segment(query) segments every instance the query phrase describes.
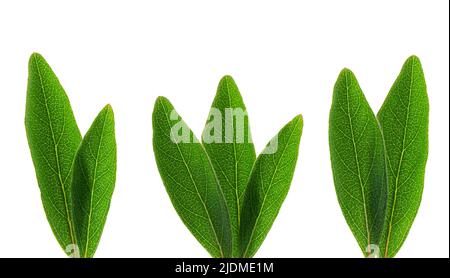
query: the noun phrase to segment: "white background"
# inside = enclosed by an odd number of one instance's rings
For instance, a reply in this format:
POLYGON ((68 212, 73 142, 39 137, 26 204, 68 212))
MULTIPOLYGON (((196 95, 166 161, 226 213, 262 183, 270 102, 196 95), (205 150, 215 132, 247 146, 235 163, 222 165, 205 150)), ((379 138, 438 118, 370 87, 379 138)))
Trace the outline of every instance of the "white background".
POLYGON ((55 239, 45 217, 25 134, 24 121, 28 57, 33 52, 40 52, 54 69, 69 96, 80 129, 85 132, 101 108, 109 102, 115 110, 118 153, 118 167, 116 187, 104 232, 96 256, 101 257, 208 257, 207 253, 183 225, 169 201, 155 164, 152 148, 151 115, 155 99, 159 94, 168 97, 196 134, 200 135, 220 78, 231 73, 239 87, 248 109, 257 153, 281 127, 299 112, 305 117, 298 164, 291 189, 275 223, 256 257, 362 257, 361 252, 343 217, 336 198, 330 165, 328 143, 328 118, 333 86, 340 70, 346 66, 354 71, 374 111, 378 110, 407 57, 412 54, 419 55, 425 72, 430 102, 429 155, 422 203, 416 219, 398 257, 449 257, 449 1, 230 1, 123 1, 50 1, 1 1, 0 13, 0 257, 65 257, 55 239))

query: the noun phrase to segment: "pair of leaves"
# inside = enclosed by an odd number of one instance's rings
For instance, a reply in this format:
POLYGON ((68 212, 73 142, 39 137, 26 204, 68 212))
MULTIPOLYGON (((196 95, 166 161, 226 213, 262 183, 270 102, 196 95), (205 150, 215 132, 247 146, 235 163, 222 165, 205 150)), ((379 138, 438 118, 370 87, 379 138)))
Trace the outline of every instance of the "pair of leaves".
POLYGON ((428 151, 428 120, 429 106, 424 76, 419 59, 413 56, 408 58, 377 115, 373 113, 353 73, 346 68, 341 72, 335 85, 329 123, 329 142, 332 167, 337 197, 345 218, 365 256, 394 257, 405 240, 419 208, 423 189, 425 167, 428 151))
POLYGON ((60 245, 68 255, 86 257, 92 257, 98 245, 109 208, 115 183, 116 163, 116 149, 113 111, 109 105, 102 109, 82 140, 68 97, 55 74, 41 55, 35 53, 30 56, 25 121, 26 132, 40 190, 42 201, 47 218, 54 234, 60 245))
POLYGON ((252 257, 257 251, 270 229, 286 196, 294 173, 303 123, 301 116, 297 116, 280 131, 257 158, 252 140, 245 106, 236 84, 230 76, 225 76, 220 82, 202 138, 202 144, 178 115, 171 103, 166 98, 160 97, 156 100, 153 115, 153 144, 157 165, 168 194, 178 214, 189 230, 213 257, 252 257))

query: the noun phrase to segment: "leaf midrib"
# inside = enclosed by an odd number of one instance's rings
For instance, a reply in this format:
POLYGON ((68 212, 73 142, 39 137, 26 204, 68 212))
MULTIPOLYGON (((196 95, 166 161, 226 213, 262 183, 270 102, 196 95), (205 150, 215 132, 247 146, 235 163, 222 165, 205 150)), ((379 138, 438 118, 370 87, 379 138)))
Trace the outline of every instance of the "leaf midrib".
MULTIPOLYGON (((36 57, 34 55, 33 60, 35 64, 40 83, 41 90, 44 96, 44 102, 49 125, 51 131, 53 144, 54 144, 55 155, 57 167, 58 180, 60 184, 62 190, 65 208, 67 217, 66 218, 67 223, 68 223, 71 240, 71 243, 75 246, 76 242, 73 232, 73 221, 70 217, 70 214, 68 206, 67 198, 65 190, 65 181, 67 177, 63 180, 61 173, 61 170, 59 160, 58 147, 59 139, 57 143, 55 137, 55 136, 48 106, 46 92, 45 94, 45 89, 43 84, 43 80, 39 65, 36 57)), ((63 127, 65 127, 65 120, 64 123, 63 127)), ((70 176, 70 170, 68 174, 70 176)))
MULTIPOLYGON (((183 163, 187 170, 189 174, 190 178, 193 183, 195 187, 197 196, 198 196, 207 215, 208 221, 211 227, 215 237, 216 243, 218 246, 221 257, 225 257, 224 256, 221 244, 220 245, 219 240, 216 231, 212 222, 211 217, 204 201, 199 193, 197 184, 193 178, 191 171, 185 160, 184 156, 179 147, 176 143, 175 144, 180 155, 182 159, 183 163)), ((164 110, 164 114, 169 127, 170 127, 170 120, 168 116, 167 117, 167 112, 166 107, 164 103, 161 103, 164 110)), ((172 129, 171 130, 170 128, 171 138, 173 138, 173 134, 172 129)))
MULTIPOLYGON (((364 215, 367 234, 367 246, 371 245, 370 244, 370 232, 369 228, 367 211, 365 194, 363 182, 361 176, 360 168, 357 150, 353 128, 352 120, 351 118, 350 111, 349 94, 349 90, 348 77, 346 73, 345 75, 346 90, 347 106, 347 114, 349 121, 352 138, 353 148, 355 156, 358 174, 358 177, 360 185, 361 192, 363 200, 364 215)), ((370 248, 368 248, 368 253, 370 256, 370 248)))
POLYGON ((394 212, 396 207, 396 203, 398 187, 399 178, 402 164, 403 162, 404 151, 406 150, 405 145, 407 129, 408 124, 409 120, 410 105, 411 101, 410 101, 412 90, 413 78, 415 61, 413 58, 411 68, 410 84, 408 96, 408 104, 407 108, 406 121, 404 126, 404 130, 402 144, 402 149, 396 177, 395 184, 394 197, 393 204, 391 212, 391 214, 389 217, 389 226, 388 233, 385 246, 385 252, 384 256, 387 257, 389 252, 388 251, 390 239, 392 231, 392 224, 394 212))
MULTIPOLYGON (((90 236, 90 231, 92 212, 93 197, 97 180, 97 176, 98 160, 100 152, 100 150, 103 138, 103 134, 107 118, 109 111, 107 108, 104 118, 100 135, 99 144, 97 148, 97 151, 95 159, 95 164, 93 176, 94 177, 92 186, 91 191, 88 220, 88 224, 86 234, 86 240, 84 256, 87 257, 89 244, 90 236)), ((90 144, 88 141, 89 147, 90 149, 90 144)))
MULTIPOLYGON (((243 252, 243 256, 244 258, 247 254, 248 250, 253 240, 253 236, 260 217, 261 216, 262 208, 263 208, 268 194, 266 193, 264 197, 263 201, 261 205, 261 209, 259 210, 257 218, 256 218, 254 226, 253 226, 249 241, 246 247, 246 249, 244 253, 243 252)), ((268 188, 266 192, 269 192, 273 184, 273 180, 275 175, 278 170, 278 167, 281 160, 284 155, 285 151, 289 145, 292 135, 296 129, 292 129, 292 130, 288 138, 287 143, 284 147, 282 153, 275 166, 275 169, 272 175, 270 183, 268 188)), ((260 179, 263 184, 263 180, 261 176, 260 179)), ((262 171, 259 172, 262 173, 262 171)))
MULTIPOLYGON (((240 195, 238 191, 238 172, 237 174, 238 168, 238 164, 236 152, 236 144, 234 136, 236 135, 234 131, 233 138, 233 144, 234 164, 234 175, 235 181, 234 186, 236 199, 237 211, 237 230, 239 233, 240 225, 240 195)), ((225 78, 225 84, 229 103, 229 107, 232 107, 232 102, 230 93, 229 88, 229 78, 225 78)), ((232 117, 232 123, 234 127, 234 117, 232 117)))

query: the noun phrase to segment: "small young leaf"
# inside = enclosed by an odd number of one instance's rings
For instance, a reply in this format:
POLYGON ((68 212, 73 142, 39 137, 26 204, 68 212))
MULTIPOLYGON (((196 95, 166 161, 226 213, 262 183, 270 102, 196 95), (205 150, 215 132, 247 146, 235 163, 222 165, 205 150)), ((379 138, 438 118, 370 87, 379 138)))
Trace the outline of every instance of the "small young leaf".
POLYGON ((405 63, 398 77, 392 87, 383 105, 378 114, 378 118, 384 135, 387 158, 387 170, 389 182, 386 221, 380 247, 381 255, 385 257, 394 257, 405 240, 419 208, 423 191, 425 167, 428 153, 428 122, 429 104, 424 76, 420 61, 417 57, 412 56, 405 63))
POLYGON ((169 101, 160 96, 156 101, 153 113, 153 147, 159 172, 172 203, 180 217, 189 230, 213 257, 230 257, 232 246, 230 217, 223 193, 206 152, 192 132, 178 115, 169 101))
POLYGON ((83 139, 75 158, 73 174, 72 189, 73 216, 79 252, 81 257, 93 257, 99 242, 107 216, 110 205, 111 198, 114 190, 116 174, 116 148, 113 111, 110 105, 107 105, 98 115, 83 139))
POLYGON ((50 226, 61 247, 67 252, 67 248, 76 244, 72 217, 71 198, 71 176, 73 160, 81 140, 81 135, 76 123, 68 98, 58 79, 50 67, 41 55, 35 53, 30 56, 25 121, 26 131, 31 154, 35 169, 44 208, 50 226))
POLYGON ((218 178, 228 206, 231 220, 232 232, 233 248, 232 257, 239 257, 239 240, 240 210, 242 204, 243 196, 256 156, 254 146, 252 142, 247 111, 237 86, 231 76, 226 76, 220 81, 215 98, 212 105, 208 121, 204 130, 202 138, 203 145, 211 161, 218 178))
POLYGON ((300 140, 302 132, 303 120, 300 114, 283 127, 276 136, 270 142, 266 147, 262 154, 259 155, 254 165, 244 197, 241 214, 240 237, 240 253, 242 257, 251 257, 255 254, 267 235, 275 219, 288 192, 293 176, 298 154, 300 140))
POLYGON ((345 218, 362 251, 367 256, 372 254, 373 246, 379 243, 385 212, 386 193, 387 183, 383 139, 376 119, 353 73, 345 68, 340 74, 335 84, 329 120, 329 143, 332 169, 337 197, 345 218))

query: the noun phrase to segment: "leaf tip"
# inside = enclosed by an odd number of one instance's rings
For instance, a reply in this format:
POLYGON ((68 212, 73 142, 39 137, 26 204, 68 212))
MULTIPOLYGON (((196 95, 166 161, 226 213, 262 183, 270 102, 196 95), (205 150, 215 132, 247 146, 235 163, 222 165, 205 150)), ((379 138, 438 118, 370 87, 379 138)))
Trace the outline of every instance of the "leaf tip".
POLYGON ((158 96, 156 99, 155 104, 155 108, 157 105, 161 105, 170 101, 165 97, 163 96, 158 96))
POLYGON ((110 104, 106 104, 98 114, 96 119, 97 119, 101 118, 106 120, 106 119, 110 122, 114 123, 114 113, 111 105, 110 104))
POLYGON ((339 76, 339 78, 354 77, 354 73, 348 68, 343 68, 340 73, 339 76))
POLYGON ((43 56, 40 54, 36 52, 33 52, 30 56, 30 60, 33 59, 43 59, 43 56))
POLYGON ((356 80, 356 78, 353 72, 348 68, 343 68, 340 72, 335 84, 335 91, 336 93, 336 88, 339 87, 343 86, 345 87, 349 84, 347 83, 352 83, 352 80, 356 80))
POLYGON ((299 115, 295 116, 291 122, 301 130, 302 128, 303 130, 303 115, 301 114, 297 114, 299 115))
POLYGON ((226 89, 226 91, 228 91, 230 86, 233 87, 237 88, 237 87, 236 83, 231 75, 226 75, 221 78, 221 79, 218 86, 220 92, 221 87, 222 89, 226 89))
POLYGON ((420 60, 419 57, 413 54, 414 55, 409 56, 406 61, 409 62, 419 62, 420 64, 420 60))
POLYGON ((421 69, 422 67, 421 62, 418 56, 414 55, 410 55, 404 63, 404 67, 409 68, 409 67, 413 67, 421 69))
POLYGON ((36 52, 34 52, 30 55, 29 62, 29 68, 31 71, 32 66, 38 64, 38 62, 42 62, 42 61, 46 63, 45 60, 42 55, 36 52))
POLYGON ((107 112, 109 113, 113 113, 113 109, 111 105, 108 103, 107 106, 106 104, 102 110, 107 112))
POLYGON ((225 82, 225 81, 229 82, 230 81, 234 82, 234 80, 232 76, 227 74, 228 75, 224 75, 221 79, 220 82, 225 82))
POLYGON ((298 114, 298 115, 294 117, 294 120, 300 122, 302 125, 303 123, 303 115, 302 114, 298 114))
POLYGON ((162 96, 158 96, 156 100, 155 101, 154 108, 154 112, 155 114, 157 110, 158 111, 170 110, 174 109, 172 104, 171 103, 166 97, 162 96))

